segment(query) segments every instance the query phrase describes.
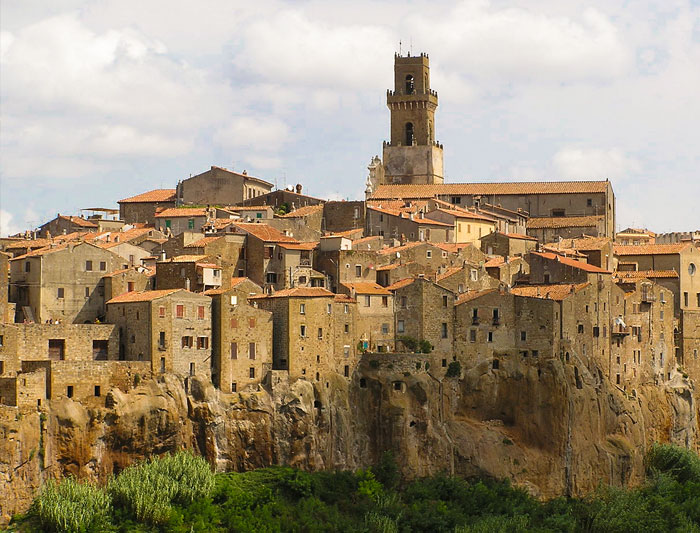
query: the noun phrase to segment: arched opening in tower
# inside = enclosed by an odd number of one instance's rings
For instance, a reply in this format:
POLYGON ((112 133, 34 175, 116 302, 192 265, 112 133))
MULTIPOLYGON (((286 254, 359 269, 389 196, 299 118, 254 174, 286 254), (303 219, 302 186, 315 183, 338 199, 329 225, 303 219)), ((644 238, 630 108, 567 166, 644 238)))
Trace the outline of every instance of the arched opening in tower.
POLYGON ((406 146, 411 146, 413 145, 414 135, 413 124, 410 122, 406 124, 405 129, 405 142, 406 146))
POLYGON ((413 75, 409 74, 408 74, 405 79, 405 86, 406 94, 410 95, 414 93, 414 79, 413 75))

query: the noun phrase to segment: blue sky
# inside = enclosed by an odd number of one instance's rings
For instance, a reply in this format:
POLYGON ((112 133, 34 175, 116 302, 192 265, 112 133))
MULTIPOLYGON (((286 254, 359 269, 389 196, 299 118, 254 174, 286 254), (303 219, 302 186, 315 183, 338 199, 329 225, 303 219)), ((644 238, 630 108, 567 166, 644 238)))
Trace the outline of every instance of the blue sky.
POLYGON ((446 177, 450 182, 611 178, 618 198, 618 225, 646 226, 657 232, 700 228, 700 6, 697 1, 591 1, 337 2, 118 0, 2 0, 0 46, 0 233, 5 234, 38 225, 58 213, 76 213, 83 207, 116 206, 116 200, 153 188, 174 187, 177 181, 217 165, 256 175, 279 185, 301 183, 310 195, 334 198, 361 198, 368 164, 390 132, 384 91, 391 87, 393 54, 400 47, 430 53, 432 86, 440 96, 435 137, 444 144, 446 177))

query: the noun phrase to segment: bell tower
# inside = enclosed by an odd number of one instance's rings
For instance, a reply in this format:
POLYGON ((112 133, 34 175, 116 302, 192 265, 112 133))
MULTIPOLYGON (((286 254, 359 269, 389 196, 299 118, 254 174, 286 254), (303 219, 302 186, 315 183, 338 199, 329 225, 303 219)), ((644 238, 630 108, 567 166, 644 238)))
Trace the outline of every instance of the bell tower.
POLYGON ((394 90, 387 91, 387 104, 391 113, 391 142, 384 142, 383 153, 384 172, 383 183, 418 184, 443 184, 443 147, 435 141, 435 113, 438 103, 437 93, 430 88, 429 57, 422 53, 417 56, 395 54, 394 75, 394 90))

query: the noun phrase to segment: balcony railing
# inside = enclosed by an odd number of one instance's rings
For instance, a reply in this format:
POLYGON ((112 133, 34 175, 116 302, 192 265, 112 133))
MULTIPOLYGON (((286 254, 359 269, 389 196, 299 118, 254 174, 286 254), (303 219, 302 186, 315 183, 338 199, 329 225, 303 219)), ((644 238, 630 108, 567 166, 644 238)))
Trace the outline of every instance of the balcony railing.
POLYGON ((479 325, 479 320, 478 316, 473 316, 472 319, 472 325, 479 325))
POLYGON ((492 321, 492 325, 497 326, 501 325, 500 324, 500 318, 498 317, 493 317, 492 321))
POLYGON ((622 336, 626 336, 630 334, 631 330, 629 326, 616 325, 612 327, 611 332, 612 335, 622 336))

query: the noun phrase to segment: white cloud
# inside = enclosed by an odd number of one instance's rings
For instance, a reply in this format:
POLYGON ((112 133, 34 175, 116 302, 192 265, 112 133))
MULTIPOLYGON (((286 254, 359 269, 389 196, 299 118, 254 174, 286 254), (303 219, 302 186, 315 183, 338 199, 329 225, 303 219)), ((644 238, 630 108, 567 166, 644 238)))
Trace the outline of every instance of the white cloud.
POLYGON ((23 228, 13 222, 14 217, 13 214, 3 209, 0 209, 0 237, 4 237, 15 234, 21 231, 23 228))
POLYGON ((557 179, 610 179, 623 180, 640 171, 641 167, 640 163, 635 159, 626 155, 618 149, 602 149, 567 147, 558 151, 554 156, 552 162, 557 179))

